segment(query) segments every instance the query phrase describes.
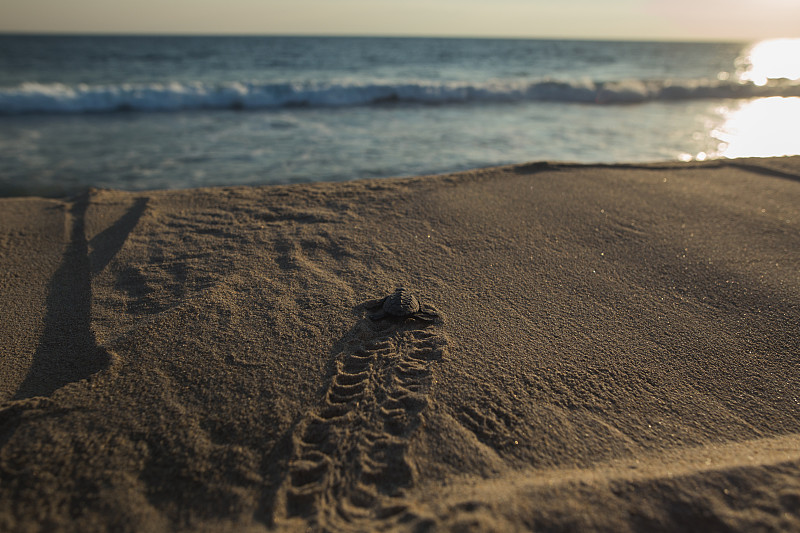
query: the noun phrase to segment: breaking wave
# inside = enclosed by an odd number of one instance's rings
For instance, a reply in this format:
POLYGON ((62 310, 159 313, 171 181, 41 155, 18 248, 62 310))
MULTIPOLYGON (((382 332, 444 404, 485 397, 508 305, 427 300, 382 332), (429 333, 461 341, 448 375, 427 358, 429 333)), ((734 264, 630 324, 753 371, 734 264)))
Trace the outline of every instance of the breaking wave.
POLYGON ((800 82, 788 80, 772 80, 764 86, 746 82, 707 80, 629 80, 610 82, 569 82, 545 80, 536 82, 490 82, 477 84, 458 82, 373 83, 369 84, 232 82, 224 83, 185 82, 106 85, 76 85, 25 83, 13 88, 0 88, 0 114, 113 112, 118 111, 174 111, 198 109, 261 109, 295 107, 369 106, 396 102, 424 104, 475 103, 542 101, 593 104, 632 104, 653 101, 666 101, 717 98, 744 98, 782 96, 800 96, 800 82))

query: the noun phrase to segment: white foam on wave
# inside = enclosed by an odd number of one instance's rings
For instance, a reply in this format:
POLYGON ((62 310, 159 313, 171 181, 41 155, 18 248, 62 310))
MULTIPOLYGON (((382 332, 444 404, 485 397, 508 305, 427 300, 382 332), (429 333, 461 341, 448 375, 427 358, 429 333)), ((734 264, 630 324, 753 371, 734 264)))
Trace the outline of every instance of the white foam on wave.
POLYGON ((0 114, 109 112, 130 110, 139 111, 172 111, 196 109, 256 109, 300 106, 317 107, 332 107, 370 105, 392 102, 443 104, 451 103, 548 101, 605 104, 626 104, 665 100, 688 100, 710 98, 745 98, 779 96, 800 96, 800 82, 776 79, 764 85, 726 80, 626 80, 611 82, 542 80, 535 82, 509 82, 499 81, 476 84, 457 82, 425 82, 356 84, 352 83, 289 83, 233 82, 214 84, 198 82, 104 85, 76 85, 25 83, 13 88, 0 88, 0 114))

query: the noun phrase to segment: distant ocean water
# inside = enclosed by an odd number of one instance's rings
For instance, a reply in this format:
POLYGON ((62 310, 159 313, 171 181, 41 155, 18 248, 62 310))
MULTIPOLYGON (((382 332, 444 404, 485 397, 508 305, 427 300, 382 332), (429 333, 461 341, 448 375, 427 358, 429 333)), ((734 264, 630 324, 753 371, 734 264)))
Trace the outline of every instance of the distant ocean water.
POLYGON ((751 43, 652 43, 528 40, 393 38, 0 36, 0 194, 73 192, 87 186, 137 189, 304 182, 437 173, 523 161, 631 162, 793 154, 800 152, 800 83, 791 69, 797 60, 788 41, 771 53, 788 73, 762 74, 768 63, 751 43))

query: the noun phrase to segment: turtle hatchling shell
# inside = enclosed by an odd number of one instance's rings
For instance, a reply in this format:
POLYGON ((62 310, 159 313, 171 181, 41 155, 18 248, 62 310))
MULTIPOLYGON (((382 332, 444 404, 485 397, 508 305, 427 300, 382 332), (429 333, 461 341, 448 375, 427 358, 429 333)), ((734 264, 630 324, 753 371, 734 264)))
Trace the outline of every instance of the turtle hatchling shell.
POLYGON ((398 288, 395 292, 388 296, 385 300, 382 307, 384 312, 390 315, 398 317, 404 317, 412 315, 420 310, 420 304, 416 297, 409 291, 403 288, 398 288))

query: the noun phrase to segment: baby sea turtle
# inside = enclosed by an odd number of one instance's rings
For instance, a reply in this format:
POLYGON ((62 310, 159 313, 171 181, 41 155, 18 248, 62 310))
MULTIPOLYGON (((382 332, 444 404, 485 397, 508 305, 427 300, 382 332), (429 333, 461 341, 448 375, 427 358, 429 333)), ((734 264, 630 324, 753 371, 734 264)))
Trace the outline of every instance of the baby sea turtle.
POLYGON ((393 293, 368 305, 367 309, 379 309, 375 312, 370 314, 369 318, 374 321, 380 320, 385 318, 394 319, 416 319, 424 321, 433 322, 439 315, 431 307, 422 305, 414 294, 405 288, 401 287, 396 289, 393 293))

